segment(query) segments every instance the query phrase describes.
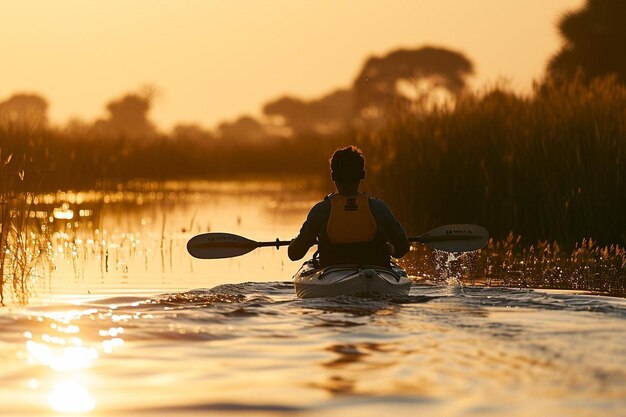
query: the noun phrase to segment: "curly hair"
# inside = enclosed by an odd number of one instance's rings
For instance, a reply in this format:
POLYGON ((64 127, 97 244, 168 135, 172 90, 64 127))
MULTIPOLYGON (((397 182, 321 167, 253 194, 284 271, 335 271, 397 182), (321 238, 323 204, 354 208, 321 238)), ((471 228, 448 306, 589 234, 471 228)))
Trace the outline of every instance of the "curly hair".
POLYGON ((357 146, 351 145, 346 147, 337 149, 333 154, 329 161, 333 180, 343 182, 357 182, 364 178, 364 173, 365 159, 361 150, 357 146))

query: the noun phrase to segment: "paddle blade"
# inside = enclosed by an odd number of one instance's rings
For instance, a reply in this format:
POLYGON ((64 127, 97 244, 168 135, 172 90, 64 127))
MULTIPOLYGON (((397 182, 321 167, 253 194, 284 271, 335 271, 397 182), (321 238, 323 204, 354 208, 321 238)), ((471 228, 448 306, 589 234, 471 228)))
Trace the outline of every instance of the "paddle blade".
POLYGON ((256 242, 240 236, 228 233, 204 233, 196 236, 190 239, 187 244, 187 250, 189 254, 196 258, 203 259, 216 259, 234 257, 243 255, 253 250, 258 247, 258 242, 256 242))
POLYGON ((411 239, 411 241, 416 241, 437 250, 449 252, 466 252, 478 250, 486 246, 489 238, 489 234, 487 230, 481 226, 468 224, 452 224, 438 227, 428 232, 421 235, 415 239, 411 239))

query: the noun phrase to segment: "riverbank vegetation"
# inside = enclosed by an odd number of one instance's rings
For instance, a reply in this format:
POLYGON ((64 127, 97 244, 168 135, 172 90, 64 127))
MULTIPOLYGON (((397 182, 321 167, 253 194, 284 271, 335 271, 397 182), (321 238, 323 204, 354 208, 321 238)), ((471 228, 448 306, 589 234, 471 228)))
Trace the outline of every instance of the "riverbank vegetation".
MULTIPOLYGON (((9 288, 14 300, 23 304, 28 300, 30 289, 30 282, 34 269, 44 259, 42 255, 48 252, 50 248, 49 232, 46 224, 34 216, 33 191, 20 191, 17 182, 25 183, 24 161, 13 161, 13 154, 3 154, 0 148, 0 295, 0 305, 4 304, 5 293, 4 288, 9 288)), ((24 188, 31 190, 38 187, 28 181, 24 188)))
POLYGON ((92 130, 83 135, 49 127, 38 129, 5 125, 0 131, 2 158, 1 266, 2 288, 11 288, 13 293, 27 300, 27 279, 34 265, 49 248, 38 220, 30 216, 29 193, 73 189, 125 189, 123 184, 178 179, 231 179, 306 176, 319 179, 327 176, 327 158, 336 147, 354 142, 366 150, 368 173, 365 189, 387 201, 412 235, 444 223, 478 223, 488 228, 494 240, 490 249, 480 253, 478 260, 485 284, 568 288, 622 294, 626 268, 623 251, 626 229, 626 114, 626 88, 612 76, 587 82, 579 78, 567 83, 547 82, 537 86, 533 94, 521 95, 496 86, 483 92, 459 94, 453 106, 403 100, 388 108, 384 120, 361 120, 361 125, 348 125, 330 135, 312 132, 258 141, 199 137, 196 131, 179 129, 171 134, 131 140, 124 137, 99 137, 92 130), (508 236, 522 236, 511 244, 508 236))
POLYGON ((79 136, 70 136, 54 130, 37 132, 0 130, 0 145, 4 153, 14 155, 10 165, 15 165, 15 160, 26 161, 23 173, 29 182, 18 181, 11 184, 18 191, 31 191, 30 185, 36 184, 39 191, 74 190, 98 188, 114 188, 118 185, 137 180, 156 181, 191 179, 211 180, 292 176, 310 176, 317 177, 327 173, 327 157, 336 147, 350 141, 344 136, 334 137, 320 142, 318 137, 278 138, 260 143, 239 142, 234 140, 199 140, 193 137, 160 135, 148 141, 135 141, 122 137, 103 140, 79 136))
POLYGON ((470 94, 460 97, 453 108, 442 107, 426 112, 416 112, 400 107, 387 127, 366 142, 375 172, 370 175, 383 197, 391 203, 411 231, 426 230, 433 225, 451 223, 476 223, 485 225, 496 239, 504 239, 510 232, 523 236, 525 242, 557 241, 570 247, 586 238, 592 238, 603 244, 625 243, 626 224, 626 88, 613 78, 603 78, 587 84, 579 80, 564 84, 548 83, 537 87, 533 95, 520 96, 499 88, 492 89, 483 94, 470 94))

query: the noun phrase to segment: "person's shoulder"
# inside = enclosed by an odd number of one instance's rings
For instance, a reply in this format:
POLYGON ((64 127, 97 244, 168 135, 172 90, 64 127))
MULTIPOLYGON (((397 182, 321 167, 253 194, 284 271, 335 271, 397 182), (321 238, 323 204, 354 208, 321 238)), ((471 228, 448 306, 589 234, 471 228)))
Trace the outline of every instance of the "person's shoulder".
POLYGON ((378 213, 382 215, 387 216, 391 214, 391 210, 387 203, 377 197, 369 196, 368 195, 369 199, 370 208, 374 213, 378 213))
POLYGON ((388 205, 382 200, 375 196, 374 196, 364 193, 369 199, 370 205, 386 208, 388 208, 388 205))
POLYGON ((339 193, 334 192, 332 193, 330 193, 323 197, 324 198, 315 205, 318 206, 330 206, 330 202, 331 198, 332 198, 338 194, 339 193))
POLYGON ((329 200, 325 198, 325 199, 322 200, 316 203, 312 208, 313 209, 319 209, 324 207, 329 206, 329 200))
POLYGON ((322 199, 313 206, 310 211, 313 212, 321 212, 328 209, 330 206, 330 200, 329 200, 332 195, 333 194, 329 194, 322 199))

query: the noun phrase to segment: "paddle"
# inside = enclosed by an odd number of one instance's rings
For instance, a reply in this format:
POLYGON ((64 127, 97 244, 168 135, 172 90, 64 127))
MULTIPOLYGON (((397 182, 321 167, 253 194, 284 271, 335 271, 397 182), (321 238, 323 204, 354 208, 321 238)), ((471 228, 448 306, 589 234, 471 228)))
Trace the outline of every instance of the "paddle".
MULTIPOLYGON (((201 259, 216 259, 240 256, 260 247, 277 247, 289 245, 290 241, 282 241, 278 239, 275 241, 259 242, 248 239, 244 237, 228 233, 217 232, 201 234, 190 239, 187 244, 187 251, 194 257, 201 259)), ((464 224, 456 224, 438 227, 417 237, 410 237, 408 241, 420 243, 437 250, 449 252, 461 252, 474 251, 480 249, 486 245, 489 237, 487 230, 481 226, 464 224)))
POLYGON ((467 224, 452 224, 438 227, 431 230, 417 237, 409 237, 409 241, 423 244, 433 249, 448 252, 466 252, 479 250, 487 244, 489 237, 488 231, 482 226, 467 224))

